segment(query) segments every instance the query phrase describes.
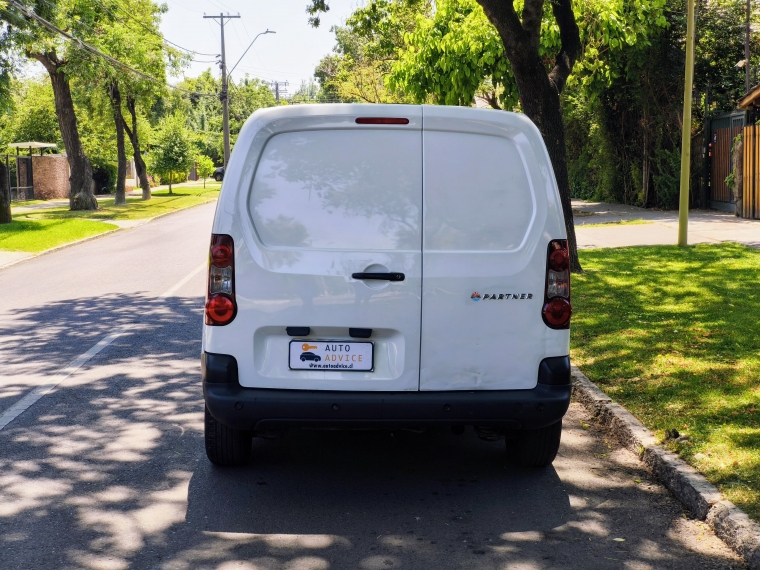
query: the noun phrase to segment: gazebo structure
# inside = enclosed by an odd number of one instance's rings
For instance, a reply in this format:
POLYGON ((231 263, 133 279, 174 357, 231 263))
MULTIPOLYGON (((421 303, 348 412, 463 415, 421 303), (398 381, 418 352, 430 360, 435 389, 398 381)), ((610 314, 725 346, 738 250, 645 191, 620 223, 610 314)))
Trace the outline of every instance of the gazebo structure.
POLYGON ((60 155, 42 156, 45 149, 55 148, 56 144, 31 141, 8 144, 8 148, 16 148, 16 157, 5 156, 8 183, 11 191, 11 201, 18 201, 64 197, 68 197, 69 189, 69 179, 68 164, 65 157, 60 155), (15 163, 15 186, 11 177, 12 169, 9 164, 12 157, 15 163), (39 156, 33 156, 35 150, 39 150, 39 156), (28 155, 21 154, 24 150, 28 150, 28 155), (39 176, 35 176, 35 171, 38 171, 39 176))

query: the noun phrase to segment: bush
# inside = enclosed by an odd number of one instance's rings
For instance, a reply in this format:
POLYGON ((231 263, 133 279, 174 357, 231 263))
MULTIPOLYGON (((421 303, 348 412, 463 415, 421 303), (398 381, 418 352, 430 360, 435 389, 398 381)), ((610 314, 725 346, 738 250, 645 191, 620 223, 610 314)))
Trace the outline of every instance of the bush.
MULTIPOLYGON (((186 182, 188 178, 188 172, 176 172, 171 174, 171 183, 174 184, 184 182, 186 182)), ((167 175, 162 177, 162 184, 169 184, 169 176, 167 175)))
POLYGON ((103 162, 93 164, 93 179, 95 183, 95 194, 110 194, 115 192, 117 177, 117 165, 112 163, 103 162))
POLYGON ((656 149, 653 164, 653 181, 656 194, 656 205, 666 209, 674 209, 678 207, 678 203, 680 191, 680 149, 675 149, 671 151, 663 149, 656 149))

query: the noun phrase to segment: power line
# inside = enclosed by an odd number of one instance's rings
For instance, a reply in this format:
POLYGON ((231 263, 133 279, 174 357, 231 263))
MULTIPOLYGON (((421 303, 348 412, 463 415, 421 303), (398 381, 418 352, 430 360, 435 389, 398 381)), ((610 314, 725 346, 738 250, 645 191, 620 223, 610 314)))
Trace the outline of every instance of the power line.
POLYGON ((173 89, 193 95, 202 96, 217 96, 215 94, 195 92, 171 85, 152 76, 136 69, 104 53, 80 39, 62 30, 30 10, 19 4, 13 0, 8 0, 8 4, 16 8, 27 18, 35 20, 49 30, 59 34, 68 40, 75 43, 81 48, 103 58, 111 64, 122 68, 146 79, 166 86, 173 89))

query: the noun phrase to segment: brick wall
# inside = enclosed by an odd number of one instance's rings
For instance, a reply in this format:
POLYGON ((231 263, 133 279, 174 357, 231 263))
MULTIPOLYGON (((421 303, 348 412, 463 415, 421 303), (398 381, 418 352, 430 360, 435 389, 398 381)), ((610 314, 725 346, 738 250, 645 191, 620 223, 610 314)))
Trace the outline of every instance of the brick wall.
POLYGON ((69 168, 67 158, 62 155, 44 155, 42 156, 33 156, 33 170, 34 192, 35 199, 47 200, 54 198, 68 198, 70 193, 69 172, 69 168))

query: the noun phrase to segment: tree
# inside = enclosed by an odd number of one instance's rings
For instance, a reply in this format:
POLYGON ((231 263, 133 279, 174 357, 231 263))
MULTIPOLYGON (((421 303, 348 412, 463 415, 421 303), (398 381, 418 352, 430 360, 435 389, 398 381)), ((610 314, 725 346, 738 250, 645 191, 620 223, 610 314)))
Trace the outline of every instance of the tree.
MULTIPOLYGON (((222 112, 221 103, 217 96, 221 89, 220 79, 214 78, 209 69, 196 78, 188 78, 177 85, 181 88, 195 93, 186 95, 181 92, 174 92, 163 102, 166 106, 162 111, 168 114, 178 111, 187 116, 188 127, 195 133, 194 142, 198 153, 207 155, 218 164, 222 162, 223 152, 222 125, 222 112)), ((274 95, 264 81, 246 76, 236 81, 230 78, 228 85, 230 101, 230 125, 231 141, 233 145, 240 130, 245 122, 256 109, 275 105, 274 95)))
POLYGON ((150 0, 109 0, 108 4, 96 2, 103 10, 97 28, 92 29, 87 38, 88 42, 112 57, 145 75, 114 66, 109 62, 96 58, 90 58, 90 65, 86 68, 92 84, 100 83, 108 96, 116 132, 117 164, 116 204, 125 204, 125 186, 127 159, 126 134, 132 147, 136 171, 143 193, 143 199, 150 199, 151 192, 141 151, 138 133, 138 104, 151 105, 155 98, 166 90, 164 85, 167 59, 175 70, 182 66, 186 59, 176 50, 165 45, 159 29, 160 15, 166 11, 166 7, 157 5, 150 0), (125 119, 123 108, 124 103, 131 117, 131 127, 125 119))
POLYGON ((63 43, 60 36, 41 26, 39 21, 32 17, 32 13, 69 30, 75 35, 92 26, 94 14, 89 3, 83 0, 59 0, 61 4, 55 4, 48 0, 40 1, 30 2, 33 12, 26 8, 21 10, 15 5, 9 5, 0 10, 0 19, 12 24, 12 44, 20 48, 27 56, 40 62, 48 73, 52 84, 58 121, 70 168, 70 209, 75 210, 93 210, 99 207, 92 191, 92 167, 81 143, 70 85, 69 55, 76 53, 80 48, 69 43, 63 43))
MULTIPOLYGON (((587 88, 579 79, 585 72, 577 69, 565 91, 563 104, 565 116, 570 180, 574 197, 625 203, 648 207, 677 208, 679 192, 678 165, 680 160, 684 55, 686 24, 684 0, 669 0, 663 15, 668 23, 662 27, 650 13, 643 13, 643 21, 648 24, 647 41, 625 42, 616 49, 599 49, 590 55, 609 68, 609 76, 587 88)), ((703 137, 706 113, 732 109, 744 92, 744 70, 736 66, 744 57, 744 25, 746 4, 732 0, 698 1, 695 55, 695 100, 692 135, 694 139, 703 137)), ((708 192, 704 186, 692 184, 692 203, 705 207, 708 192)), ((760 62, 760 38, 755 34, 751 37, 752 69, 757 69, 760 62)), ((693 161, 693 176, 695 180, 703 176, 700 161, 693 161)), ((760 14, 754 9, 751 22, 754 27, 760 22, 760 14)))
POLYGON ((177 113, 161 120, 157 137, 149 155, 151 170, 163 178, 168 178, 169 184, 169 194, 172 194, 172 180, 175 173, 186 172, 191 167, 193 155, 189 134, 185 126, 185 117, 177 113))
POLYGON ((203 155, 199 155, 196 159, 196 167, 198 176, 202 177, 204 182, 204 189, 206 186, 206 179, 213 174, 215 168, 214 163, 210 157, 203 155))
POLYGON ((375 0, 363 7, 357 8, 349 17, 343 26, 332 27, 337 41, 333 53, 322 59, 315 71, 315 77, 319 80, 322 93, 315 98, 319 100, 338 100, 343 102, 404 103, 412 102, 412 98, 397 89, 389 88, 386 79, 397 56, 397 51, 404 46, 404 35, 414 31, 417 15, 432 15, 432 2, 428 0, 375 0))
POLYGON ((124 125, 125 130, 130 140, 133 151, 133 156, 135 163, 135 167, 142 191, 142 199, 147 200, 151 198, 151 189, 147 174, 147 168, 141 152, 140 139, 138 135, 138 115, 136 107, 136 102, 137 96, 134 94, 128 94, 126 100, 126 105, 131 117, 131 126, 125 122, 124 125))
MULTIPOLYGON (((558 29, 559 41, 554 44, 554 64, 545 65, 552 51, 541 49, 542 23, 544 19, 544 0, 525 0, 522 12, 519 16, 512 0, 477 0, 489 20, 499 34, 514 77, 523 111, 536 125, 541 133, 550 156, 561 199, 570 252, 571 271, 582 272, 578 256, 571 201, 571 191, 568 174, 564 124, 560 97, 577 60, 582 56, 583 46, 571 0, 552 0, 551 11, 558 29)), ((662 7, 664 0, 648 1, 649 6, 662 7)), ((618 38, 611 38, 610 45, 618 42, 618 38)), ((543 34, 555 35, 549 29, 543 34)))
POLYGON ((24 81, 14 80, 10 84, 12 94, 7 104, 10 108, 10 112, 4 115, 0 115, 0 149, 13 142, 36 141, 56 144, 63 148, 58 121, 55 111, 54 95, 49 80, 45 78, 30 78, 24 81))

